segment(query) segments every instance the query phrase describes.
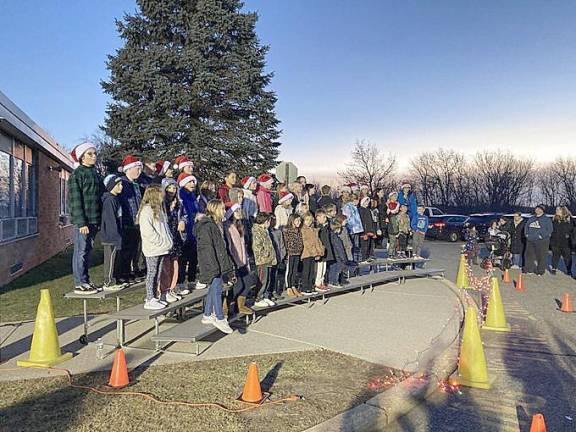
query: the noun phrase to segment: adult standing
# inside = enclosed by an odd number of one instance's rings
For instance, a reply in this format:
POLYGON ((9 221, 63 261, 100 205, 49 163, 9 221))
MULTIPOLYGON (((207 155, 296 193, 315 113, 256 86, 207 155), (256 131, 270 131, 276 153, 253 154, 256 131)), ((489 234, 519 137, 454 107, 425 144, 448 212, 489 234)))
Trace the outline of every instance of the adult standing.
POLYGON ((562 257, 567 270, 566 274, 571 275, 572 264, 571 249, 571 241, 574 234, 574 226, 572 220, 572 215, 566 206, 556 207, 555 215, 552 222, 553 228, 552 234, 550 240, 550 247, 552 251, 552 267, 550 271, 552 274, 556 274, 560 258, 562 257))
POLYGON ((235 171, 228 171, 225 176, 224 182, 218 189, 217 196, 224 204, 226 210, 230 208, 233 204, 231 201, 229 193, 231 188, 235 187, 237 180, 237 175, 235 171))
POLYGON ((512 220, 507 222, 503 227, 510 233, 510 251, 512 255, 512 269, 518 269, 523 267, 523 257, 526 244, 524 232, 525 222, 520 212, 515 212, 512 220))
POLYGON ((140 229, 137 220, 138 213, 144 192, 144 188, 141 184, 139 180, 142 173, 143 165, 139 159, 131 155, 127 155, 123 160, 119 170, 126 175, 122 178, 123 186, 121 194, 119 196, 122 209, 122 219, 124 231, 122 255, 124 268, 130 273, 130 278, 145 277, 146 271, 140 268, 141 242, 140 229))
POLYGON ((78 294, 95 294, 99 288, 90 282, 89 271, 91 255, 95 238, 101 223, 102 197, 104 190, 103 180, 95 168, 97 157, 95 145, 89 142, 85 142, 75 147, 71 155, 77 166, 71 175, 69 181, 69 200, 71 216, 71 221, 74 226, 74 249, 72 263, 75 287, 74 292, 78 294))
POLYGON ((526 223, 524 229, 524 233, 526 237, 526 248, 524 273, 532 273, 536 272, 539 276, 545 274, 547 254, 553 229, 552 220, 545 215, 545 207, 539 204, 535 209, 534 214, 526 223))
POLYGON ((408 214, 411 220, 417 213, 417 201, 416 196, 412 190, 411 186, 408 182, 404 182, 401 187, 401 189, 398 193, 397 197, 399 205, 405 205, 408 210, 408 214))

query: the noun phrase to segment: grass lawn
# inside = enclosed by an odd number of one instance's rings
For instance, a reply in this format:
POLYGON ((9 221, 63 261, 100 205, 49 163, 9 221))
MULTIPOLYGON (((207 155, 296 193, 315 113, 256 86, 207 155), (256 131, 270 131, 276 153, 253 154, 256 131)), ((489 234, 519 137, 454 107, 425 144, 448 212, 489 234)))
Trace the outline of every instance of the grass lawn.
MULTIPOLYGON (((50 289, 52 300, 56 317, 65 317, 82 314, 82 302, 78 300, 68 300, 63 297, 65 293, 71 291, 74 287, 71 264, 72 260, 72 246, 23 275, 4 287, 0 289, 0 322, 34 320, 40 296, 40 289, 50 289)), ((97 284, 103 284, 103 250, 98 240, 93 251, 92 262, 93 266, 90 270, 91 280, 97 284)), ((115 301, 113 299, 102 301, 90 301, 89 306, 89 313, 96 313, 109 312, 115 310, 115 301)), ((123 307, 131 306, 143 301, 144 295, 144 290, 137 290, 124 296, 122 302, 123 307)))
MULTIPOLYGON (((107 396, 68 387, 66 377, 55 377, 7 382, 0 382, 0 416, 4 430, 17 431, 173 431, 180 430, 220 432, 260 431, 273 432, 302 431, 370 398, 377 393, 368 388, 368 381, 394 372, 387 368, 334 352, 319 350, 176 364, 134 369, 130 374, 132 384, 127 390, 151 393, 162 399, 195 402, 219 402, 231 408, 246 407, 235 400, 242 390, 249 361, 257 361, 263 390, 272 392, 272 401, 294 394, 303 395, 305 400, 263 407, 247 413, 229 413, 218 409, 163 405, 132 396, 107 396)), ((74 383, 100 387, 107 382, 108 372, 74 376, 74 383)))

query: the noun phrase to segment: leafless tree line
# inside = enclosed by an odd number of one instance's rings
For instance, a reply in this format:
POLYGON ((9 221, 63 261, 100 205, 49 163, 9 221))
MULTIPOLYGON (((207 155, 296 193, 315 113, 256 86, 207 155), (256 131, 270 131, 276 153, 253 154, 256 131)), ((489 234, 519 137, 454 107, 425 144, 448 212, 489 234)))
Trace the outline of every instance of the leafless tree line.
MULTIPOLYGON (((422 153, 413 157, 404 178, 409 180, 417 194, 419 202, 447 209, 457 209, 461 211, 508 211, 532 206, 539 202, 551 207, 566 205, 576 212, 576 158, 558 158, 553 162, 545 164, 538 164, 533 160, 517 156, 509 152, 493 151, 480 151, 470 157, 456 151, 441 148, 435 151, 422 153)), ((369 185, 372 191, 382 188, 389 191, 398 189, 401 177, 398 173, 396 159, 392 154, 386 155, 376 145, 363 141, 358 141, 353 149, 351 161, 345 171, 338 174, 347 182, 361 183, 369 185)))

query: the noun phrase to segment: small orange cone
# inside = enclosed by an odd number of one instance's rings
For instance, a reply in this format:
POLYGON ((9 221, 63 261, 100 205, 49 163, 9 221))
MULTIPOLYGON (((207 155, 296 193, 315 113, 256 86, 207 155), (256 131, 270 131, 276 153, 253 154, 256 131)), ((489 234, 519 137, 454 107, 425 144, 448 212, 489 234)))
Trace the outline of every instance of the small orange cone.
POLYGON ((510 283, 511 281, 508 268, 504 270, 503 278, 503 282, 506 283, 510 283))
POLYGON ((516 291, 522 292, 525 290, 524 285, 522 274, 523 273, 519 273, 518 278, 516 281, 516 291))
POLYGON ((242 394, 239 398, 240 401, 253 404, 259 404, 263 402, 268 396, 263 396, 260 384, 258 373, 258 368, 256 363, 252 362, 249 367, 244 387, 242 394))
POLYGON ((114 388, 121 388, 126 387, 129 383, 128 371, 124 351, 120 348, 118 348, 115 353, 113 365, 108 385, 114 388))
POLYGON ((570 295, 569 293, 565 293, 563 297, 562 306, 560 310, 563 312, 568 312, 566 313, 574 312, 570 295))
POLYGON ((544 419, 544 416, 541 414, 537 414, 532 417, 532 421, 531 425, 530 432, 546 432, 546 427, 544 419))

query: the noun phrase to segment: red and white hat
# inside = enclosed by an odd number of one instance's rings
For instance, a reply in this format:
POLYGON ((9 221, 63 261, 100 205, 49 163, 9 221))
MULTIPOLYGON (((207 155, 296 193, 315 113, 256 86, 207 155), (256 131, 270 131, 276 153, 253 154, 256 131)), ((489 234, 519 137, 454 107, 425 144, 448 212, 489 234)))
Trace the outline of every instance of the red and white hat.
POLYGON ((405 181, 404 181, 401 186, 401 189, 408 188, 412 189, 411 188, 411 184, 409 182, 405 181))
POLYGON ((281 204, 287 201, 292 201, 292 200, 294 197, 295 196, 291 193, 281 192, 279 196, 279 200, 278 203, 281 204))
POLYGON ((169 161, 160 160, 155 163, 155 167, 156 173, 160 176, 164 175, 171 166, 171 162, 169 161))
POLYGON ((348 186, 350 186, 352 192, 356 192, 359 191, 359 186, 357 184, 353 183, 352 183, 348 186))
POLYGON ((194 182, 195 186, 197 184, 197 180, 196 177, 190 174, 185 173, 181 173, 178 177, 177 181, 179 186, 182 187, 191 182, 194 182))
POLYGON ((180 170, 187 166, 194 166, 193 162, 189 160, 187 156, 185 155, 181 155, 177 157, 176 158, 174 162, 174 168, 180 170))
POLYGON ((257 179, 258 183, 260 184, 264 184, 272 181, 273 179, 271 175, 264 173, 265 174, 261 174, 257 179))
POLYGON ((92 148, 96 148, 95 144, 94 144, 90 142, 85 142, 83 143, 78 145, 74 148, 70 154, 74 162, 74 166, 77 167, 80 165, 80 160, 82 156, 88 149, 92 148))
POLYGON ((256 178, 255 178, 251 176, 245 176, 241 181, 241 183, 244 189, 249 189, 250 186, 255 182, 256 182, 256 178))
POLYGON ((367 185, 361 185, 360 188, 360 190, 368 190, 371 188, 367 185))
POLYGON ((352 191, 351 187, 348 185, 343 185, 342 187, 341 185, 340 191, 342 192, 346 192, 351 193, 352 191))
POLYGON ((121 165, 118 169, 119 172, 125 172, 129 169, 135 167, 143 167, 143 165, 141 161, 136 157, 132 155, 129 155, 123 158, 121 165))

